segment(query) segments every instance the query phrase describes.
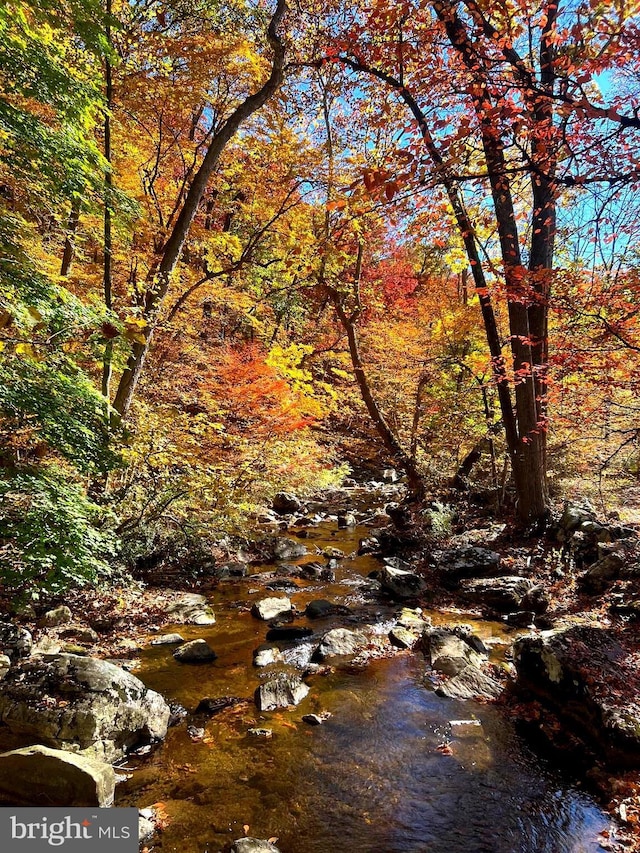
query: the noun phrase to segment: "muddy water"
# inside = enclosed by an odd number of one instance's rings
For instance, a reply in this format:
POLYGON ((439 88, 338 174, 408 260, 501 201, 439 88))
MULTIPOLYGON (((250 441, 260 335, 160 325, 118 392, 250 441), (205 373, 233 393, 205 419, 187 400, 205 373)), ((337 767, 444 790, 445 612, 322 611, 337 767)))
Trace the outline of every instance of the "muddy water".
MULTIPOLYGON (((248 701, 207 721, 203 741, 192 742, 184 724, 171 730, 164 746, 138 767, 131 763, 131 777, 120 789, 118 805, 146 806, 162 801, 170 822, 154 849, 179 853, 216 853, 245 832, 261 838, 277 837, 282 853, 574 853, 600 850, 596 836, 609 824, 597 806, 531 752, 495 707, 440 698, 432 691, 421 654, 402 653, 390 659, 373 660, 365 669, 349 668, 309 678, 310 695, 295 709, 261 713, 248 701), (313 728, 301 720, 303 713, 331 712, 325 724, 313 728), (274 736, 265 740, 246 734, 249 727, 270 727, 274 736)), ((222 586, 212 597, 218 622, 209 628, 179 628, 185 638, 205 637, 219 655, 214 663, 197 667, 174 662, 169 646, 146 649, 138 675, 151 687, 192 709, 202 697, 237 696, 250 698, 267 671, 252 667, 252 650, 265 639, 267 626, 250 615, 246 605, 269 594, 256 577, 222 586)), ((371 556, 342 561, 334 584, 317 585, 297 580, 298 590, 290 596, 301 612, 309 600, 322 597, 351 606, 355 619, 386 632, 394 609, 366 591, 364 576, 379 564, 371 556)), ((330 545, 352 553, 367 528, 339 532, 330 521, 310 530, 305 542, 310 551, 330 545)), ((497 642, 497 657, 506 633, 501 624, 475 623, 476 632, 497 642)), ((312 626, 318 635, 337 624, 351 626, 348 616, 310 623, 302 617, 296 622, 312 626)), ((291 662, 308 660, 313 641, 289 647, 291 662)), ((451 614, 432 613, 434 622, 470 621, 451 614)), ((256 573, 273 570, 274 566, 260 566, 256 573)))

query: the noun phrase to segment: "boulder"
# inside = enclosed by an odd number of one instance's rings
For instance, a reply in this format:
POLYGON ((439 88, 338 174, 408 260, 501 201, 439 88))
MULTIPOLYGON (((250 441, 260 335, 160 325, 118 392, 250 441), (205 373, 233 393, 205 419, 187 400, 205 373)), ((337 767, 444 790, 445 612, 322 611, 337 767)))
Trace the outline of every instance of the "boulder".
POLYGON ((358 550, 357 552, 359 556, 378 553, 380 549, 380 541, 375 537, 369 537, 360 540, 358 550))
POLYGON ((0 651, 13 660, 29 656, 32 650, 33 642, 31 633, 26 629, 12 623, 4 621, 0 623, 0 651))
POLYGON ((466 666, 455 675, 444 682, 436 688, 436 695, 461 700, 495 699, 503 692, 503 685, 482 671, 476 666, 471 664, 466 666))
POLYGON ((279 849, 273 844, 266 840, 257 839, 252 837, 243 837, 235 841, 230 853, 280 853, 279 849))
POLYGON ((6 655, 2 654, 0 657, 0 680, 4 679, 8 672, 11 666, 11 662, 10 658, 6 655))
POLYGON ((320 644, 313 653, 312 658, 313 661, 321 661, 334 656, 348 656, 357 654, 368 642, 367 638, 361 631, 355 631, 343 628, 335 628, 325 634, 320 644))
POLYGON ((268 666, 281 660, 281 656, 279 648, 277 646, 269 644, 262 644, 253 651, 253 665, 257 667, 263 667, 268 666))
POLYGON ((419 641, 419 636, 415 633, 407 629, 400 626, 396 626, 390 630, 389 634, 388 634, 391 644, 400 649, 412 649, 419 641))
POLYGON ((273 554, 276 559, 283 560, 293 559, 307 554, 307 549, 305 545, 296 540, 284 537, 279 537, 275 542, 273 546, 273 554))
POLYGON ((474 603, 502 613, 507 613, 522 609, 526 609, 523 604, 523 598, 534 589, 535 584, 532 580, 518 576, 504 576, 488 579, 470 579, 462 581, 461 588, 465 596, 474 603))
POLYGON ((299 704, 309 693, 309 688, 298 675, 283 672, 260 685, 255 692, 255 702, 259 710, 267 711, 299 704))
POLYGON ((14 804, 19 803, 30 806, 109 807, 113 804, 115 784, 115 771, 109 763, 40 745, 36 745, 3 753, 0 757, 0 801, 14 804))
POLYGON ((181 593, 177 599, 167 606, 167 616, 170 621, 181 624, 210 625, 215 623, 215 616, 205 596, 194 593, 181 593))
POLYGON ((587 502, 581 504, 566 502, 564 506, 563 513, 559 522, 559 526, 566 534, 577 530, 585 523, 595 523, 595 512, 592 506, 587 502))
POLYGON ((173 652, 173 657, 177 660, 183 663, 201 663, 210 662, 216 659, 217 655, 204 639, 196 639, 183 644, 173 652))
POLYGON ((267 641, 291 641, 300 640, 313 635, 312 629, 305 626, 300 626, 292 625, 290 626, 275 626, 270 628, 266 635, 267 641))
POLYGON ((180 644, 185 642, 184 638, 180 634, 176 633, 169 633, 156 636, 155 638, 151 640, 151 645, 165 645, 180 644))
POLYGON ((286 492, 278 492, 274 497, 272 504, 272 508, 274 512, 281 515, 288 514, 297 513, 301 511, 303 506, 300 500, 295 496, 286 492))
POLYGON ((637 766, 640 762, 640 682, 633 654, 623 647, 612 630, 597 625, 577 624, 564 624, 542 633, 518 638, 514 646, 514 661, 517 673, 517 687, 524 688, 553 709, 590 748, 596 747, 611 763, 623 766, 637 766))
POLYGON ((414 598, 420 595, 426 591, 427 585, 424 579, 418 575, 410 571, 386 565, 382 568, 379 578, 382 590, 393 598, 402 600, 414 598))
POLYGON ((96 631, 89 627, 80 625, 73 625, 62 629, 58 632, 58 636, 62 639, 73 639, 80 643, 88 644, 90 645, 98 642, 99 637, 96 631))
POLYGON ((292 609, 292 604, 289 598, 283 597, 270 597, 254 603, 251 612, 253 616, 264 621, 270 621, 286 613, 291 613, 292 609))
POLYGON ((339 529, 346 529, 354 527, 358 524, 354 514, 350 512, 345 513, 341 513, 338 515, 337 524, 339 529))
POLYGON ((194 714, 204 714, 208 716, 213 716, 228 708, 245 702, 244 698, 233 696, 226 696, 214 698, 205 698, 201 700, 195 710, 194 714))
POLYGON ((247 730, 247 734, 252 737, 260 738, 265 739, 271 739, 273 735, 273 730, 268 728, 262 727, 255 727, 247 730))
POLYGON ((59 653, 47 658, 32 658, 12 667, 3 681, 0 696, 0 721, 14 734, 30 737, 47 745, 72 751, 87 750, 91 755, 113 762, 139 743, 158 741, 165 737, 170 716, 169 706, 159 694, 146 688, 140 680, 119 667, 102 660, 59 653))
POLYGON ((620 552, 612 552, 604 556, 591 566, 587 570, 581 577, 580 581, 582 586, 589 592, 598 593, 603 591, 612 583, 620 577, 621 571, 625 563, 625 555, 620 552))
POLYGON ((470 665, 478 669, 486 658, 476 650, 464 639, 456 634, 453 629, 445 628, 428 628, 423 632, 422 639, 423 648, 426 656, 432 668, 446 675, 455 676, 470 665))
POLYGON ((500 572, 500 554, 489 549, 476 546, 448 549, 441 552, 438 562, 438 570, 444 585, 450 588, 455 588, 463 578, 477 578, 498 576, 500 572))
POLYGON ((308 603, 305 610, 305 616, 310 619, 316 619, 325 618, 337 614, 348 614, 351 612, 349 608, 343 605, 338 605, 327 600, 323 599, 317 599, 308 603))
POLYGON ((397 625, 403 628, 420 632, 425 628, 431 625, 431 621, 430 617, 423 615, 421 608, 413 609, 404 607, 397 616, 397 625))
POLYGON ((46 612, 38 624, 42 627, 57 627, 61 625, 70 623, 73 619, 71 609, 65 605, 61 605, 46 612))

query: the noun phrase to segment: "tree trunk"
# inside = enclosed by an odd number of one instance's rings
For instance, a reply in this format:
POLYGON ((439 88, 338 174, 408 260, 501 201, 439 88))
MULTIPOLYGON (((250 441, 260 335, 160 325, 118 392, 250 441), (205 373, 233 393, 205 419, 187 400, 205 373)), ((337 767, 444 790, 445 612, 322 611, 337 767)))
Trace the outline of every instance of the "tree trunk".
POLYGON ((121 418, 126 417, 144 366, 158 320, 158 313, 168 289, 172 275, 181 255, 183 246, 204 194, 209 180, 226 146, 246 120, 264 105, 275 93, 281 84, 283 76, 285 51, 284 44, 277 31, 287 7, 286 0, 277 0, 277 6, 269 24, 267 36, 273 51, 273 56, 270 76, 259 90, 245 99, 233 112, 219 131, 213 136, 201 165, 193 179, 171 233, 164 246, 161 260, 146 291, 143 312, 147 325, 144 331, 145 343, 135 342, 118 387, 113 406, 121 418))
MULTIPOLYGON (((112 225, 113 177, 111 166, 112 155, 111 144, 111 111, 113 107, 113 79, 111 62, 107 56, 105 63, 105 92, 106 106, 104 122, 104 156, 107 163, 104 186, 104 234, 103 291, 105 308, 111 312, 113 303, 112 294, 112 254, 113 248, 112 225)), ((113 341, 108 339, 104 347, 101 390, 104 397, 109 402, 112 367, 113 341)), ((107 0, 106 9, 107 16, 106 33, 107 40, 111 48, 111 34, 110 19, 112 11, 112 5, 111 0, 107 0)))
POLYGON ((74 197, 72 203, 65 240, 60 272, 60 276, 67 276, 70 272, 75 255, 75 239, 79 222, 81 206, 81 199, 78 197, 74 197))

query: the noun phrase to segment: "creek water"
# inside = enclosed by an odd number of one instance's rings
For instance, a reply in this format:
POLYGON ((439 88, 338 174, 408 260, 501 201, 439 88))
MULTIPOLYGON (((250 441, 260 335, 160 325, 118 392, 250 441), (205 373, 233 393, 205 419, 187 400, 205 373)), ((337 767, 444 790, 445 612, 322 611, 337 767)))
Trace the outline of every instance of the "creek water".
MULTIPOLYGON (((365 667, 346 667, 309 678, 310 693, 298 707, 261 713, 251 700, 228 709, 206 721, 204 739, 193 742, 184 723, 170 730, 165 744, 142 763, 130 762, 131 777, 120 786, 116 805, 145 807, 161 801, 170 822, 152 849, 180 853, 217 853, 245 833, 260 838, 276 837, 281 853, 561 853, 601 850, 597 835, 609 825, 606 816, 586 794, 530 750, 499 709, 489 705, 437 697, 420 652, 403 652, 389 658, 371 660, 365 667), (302 721, 303 714, 330 712, 324 724, 313 727, 302 721), (272 729, 272 738, 260 739, 247 733, 252 726, 272 729)), ((249 614, 247 604, 272 595, 257 576, 274 570, 274 565, 260 565, 242 581, 221 583, 211 597, 217 621, 211 627, 175 627, 187 640, 203 636, 219 655, 213 663, 195 666, 175 662, 170 645, 145 648, 137 674, 150 687, 192 709, 205 697, 237 696, 251 698, 257 685, 284 664, 258 669, 252 665, 252 651, 265 640, 267 625, 249 614)), ((313 627, 314 637, 284 650, 290 665, 304 665, 322 633, 334 626, 374 625, 385 634, 398 607, 385 603, 366 588, 365 576, 380 563, 370 556, 342 560, 331 584, 296 580, 296 591, 287 593, 301 614, 307 602, 321 597, 350 607, 354 617, 336 616, 311 622, 300 616, 295 623, 313 627)), ((315 549, 333 546, 350 555, 370 532, 366 527, 339 531, 334 520, 309 528, 305 542, 311 554, 294 562, 317 560, 315 549)), ((476 622, 454 613, 430 612, 434 624, 471 623, 476 633, 493 643, 497 660, 508 633, 502 623, 476 622)))

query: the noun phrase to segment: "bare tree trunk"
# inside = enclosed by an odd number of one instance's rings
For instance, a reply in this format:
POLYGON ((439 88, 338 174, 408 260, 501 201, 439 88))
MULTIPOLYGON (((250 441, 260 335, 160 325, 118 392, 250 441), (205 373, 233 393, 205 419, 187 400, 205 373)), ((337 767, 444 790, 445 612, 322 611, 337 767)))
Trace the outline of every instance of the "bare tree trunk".
POLYGON ((284 44, 278 33, 278 27, 287 8, 287 0, 277 0, 277 6, 269 24, 267 36, 273 51, 273 56, 270 76, 259 90, 245 99, 233 112, 222 127, 212 138, 202 163, 193 179, 171 233, 165 244, 162 257, 146 292, 143 311, 147 324, 144 330, 145 343, 133 343, 132 350, 118 387, 113 406, 121 418, 126 417, 143 369, 157 323, 159 310, 169 287, 171 277, 181 255, 183 246, 211 176, 226 146, 244 122, 267 102, 279 88, 283 78, 285 49, 284 44))
POLYGON ((64 246, 60 272, 60 276, 67 276, 71 269, 75 255, 75 239, 79 222, 81 206, 81 199, 77 196, 73 198, 68 223, 64 246))
MULTIPOLYGON (((108 56, 105 62, 105 85, 106 106, 104 122, 104 156, 107 163, 104 187, 104 251, 103 274, 103 289, 104 303, 107 310, 111 311, 113 306, 112 287, 112 255, 113 247, 112 224, 113 176, 111 166, 112 155, 111 144, 111 111, 113 107, 113 80, 111 63, 108 56)), ((109 339, 104 346, 101 392, 109 402, 112 367, 113 342, 109 339)), ((112 0, 107 0, 106 5, 107 20, 106 29, 106 36, 111 47, 111 32, 110 19, 112 12, 112 0)))

